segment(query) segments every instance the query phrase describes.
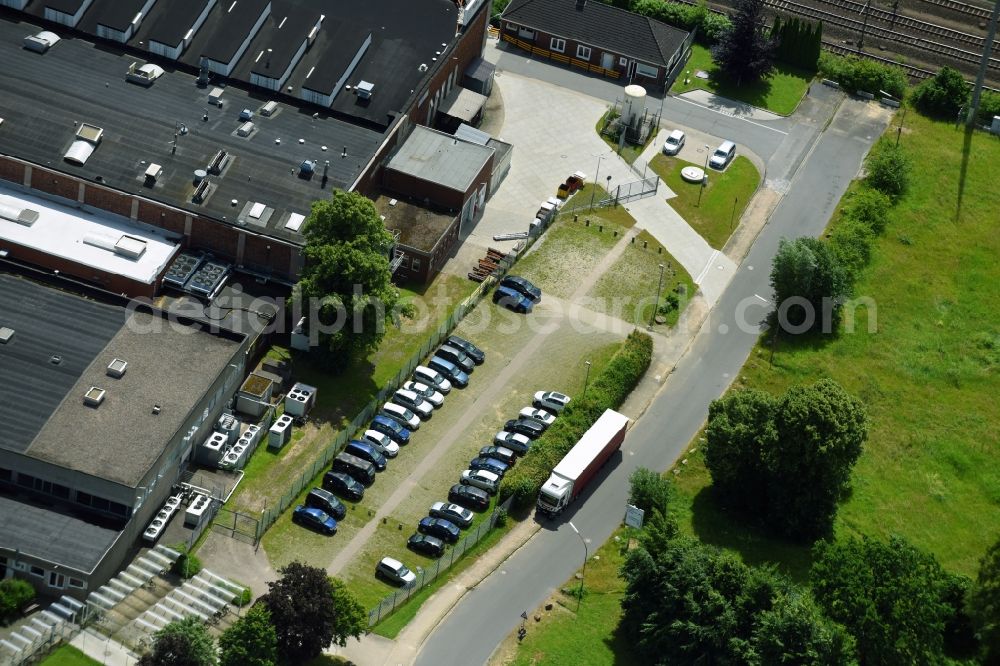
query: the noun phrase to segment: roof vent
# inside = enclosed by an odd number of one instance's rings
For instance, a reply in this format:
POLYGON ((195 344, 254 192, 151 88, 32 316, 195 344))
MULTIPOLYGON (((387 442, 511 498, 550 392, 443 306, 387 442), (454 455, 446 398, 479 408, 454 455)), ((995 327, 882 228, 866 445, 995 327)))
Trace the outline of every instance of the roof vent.
POLYGON ((50 364, 56 365, 60 365, 62 361, 62 360, 61 356, 57 355, 52 355, 49 360, 50 364))
POLYGON ((95 386, 91 386, 84 394, 84 404, 93 407, 98 407, 103 401, 106 394, 105 390, 95 386))
POLYGON ((7 327, 0 327, 0 344, 5 344, 10 341, 14 334, 15 330, 11 328, 7 327))
POLYGON ((363 80, 356 86, 357 96, 363 99, 370 99, 374 90, 374 83, 363 80))
POLYGON ((152 410, 152 414, 155 415, 161 414, 160 413, 162 409, 161 405, 157 404, 154 404, 152 410))
POLYGON ((125 373, 128 365, 127 361, 117 358, 115 358, 107 367, 106 374, 111 377, 117 378, 121 378, 125 373))

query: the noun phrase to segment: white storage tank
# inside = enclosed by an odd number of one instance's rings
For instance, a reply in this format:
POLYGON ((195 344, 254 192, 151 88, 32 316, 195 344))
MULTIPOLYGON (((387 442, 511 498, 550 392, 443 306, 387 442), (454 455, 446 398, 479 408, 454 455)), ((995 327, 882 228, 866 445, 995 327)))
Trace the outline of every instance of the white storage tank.
POLYGON ((623 120, 628 126, 633 128, 637 127, 644 114, 647 96, 646 89, 642 86, 633 84, 626 87, 622 111, 622 116, 623 120))

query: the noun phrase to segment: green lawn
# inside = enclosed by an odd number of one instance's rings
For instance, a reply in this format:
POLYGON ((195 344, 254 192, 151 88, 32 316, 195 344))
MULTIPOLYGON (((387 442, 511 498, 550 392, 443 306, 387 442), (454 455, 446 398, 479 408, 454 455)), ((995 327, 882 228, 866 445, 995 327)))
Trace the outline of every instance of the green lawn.
POLYGON ((610 111, 606 111, 600 118, 595 126, 595 130, 608 147, 616 153, 629 164, 633 164, 649 144, 657 135, 659 128, 655 126, 643 145, 634 145, 627 142, 620 146, 619 143, 601 132, 605 119, 610 111))
POLYGON ((678 94, 699 88, 711 91, 718 95, 739 101, 783 115, 788 115, 793 112, 805 93, 814 73, 777 62, 773 71, 763 79, 752 84, 739 85, 722 77, 707 48, 698 44, 694 44, 684 72, 677 79, 671 88, 671 93, 678 94), (709 75, 708 80, 695 77, 697 71, 706 71, 709 75), (689 83, 684 83, 686 76, 689 83))
POLYGON ((695 286, 689 274, 647 231, 642 231, 608 270, 602 275, 589 294, 588 308, 641 325, 649 324, 660 281, 660 264, 664 265, 662 288, 660 292, 659 303, 663 306, 668 295, 676 292, 677 285, 684 285, 685 297, 678 296, 678 307, 669 311, 664 317, 664 326, 674 326, 686 304, 695 292, 695 286))
POLYGON ((685 166, 697 166, 704 169, 704 164, 696 165, 659 153, 650 162, 650 166, 677 196, 666 201, 715 249, 722 249, 732 233, 743 212, 757 188, 761 175, 747 157, 737 156, 724 172, 708 169, 708 181, 702 193, 700 184, 687 182, 679 174, 685 166))
POLYGON ((587 183, 567 201, 559 218, 563 219, 572 218, 575 214, 581 222, 589 218, 593 224, 610 224, 625 228, 631 228, 636 222, 624 205, 598 207, 598 203, 611 197, 607 190, 600 184, 587 183))
MULTIPOLYGON (((518 666, 541 664, 573 664, 577 666, 629 666, 640 663, 629 654, 628 645, 616 633, 621 612, 620 604, 624 591, 624 582, 618 576, 618 570, 624 560, 623 545, 627 533, 622 529, 615 534, 623 541, 617 542, 612 538, 597 550, 588 562, 584 582, 585 593, 577 612, 577 599, 561 591, 576 590, 581 582, 574 577, 564 583, 561 589, 554 594, 556 601, 552 611, 529 610, 529 619, 525 626, 527 633, 525 639, 518 645, 515 637, 508 638, 498 652, 513 658, 503 661, 518 666), (536 611, 542 615, 541 622, 535 622, 533 615, 536 611)), ((568 552, 566 557, 582 556, 583 552, 568 552)))
POLYGON ((81 650, 69 645, 63 645, 54 651, 46 658, 41 662, 42 666, 90 666, 100 664, 100 662, 94 660, 87 656, 81 650))
MULTIPOLYGON (((932 122, 911 112, 902 144, 914 162, 910 190, 893 210, 887 230, 876 244, 872 263, 859 280, 855 293, 871 298, 877 306, 877 330, 869 333, 863 308, 853 332, 843 331, 827 341, 781 338, 771 366, 768 347, 762 342, 752 353, 737 382, 777 394, 790 386, 830 376, 865 401, 871 420, 869 440, 854 470, 852 494, 840 508, 834 531, 840 536, 863 534, 884 538, 894 533, 931 552, 951 571, 974 576, 981 554, 995 540, 1000 518, 1000 415, 995 397, 1000 393, 1000 290, 1000 239, 996 232, 1000 203, 992 187, 994 165, 1000 162, 1000 143, 984 133, 966 135, 949 123, 932 122)), ((679 483, 690 518, 689 528, 703 538, 735 548, 749 559, 784 562, 793 574, 805 570, 808 554, 770 540, 725 520, 705 490, 709 481, 696 454, 680 475, 679 483)))

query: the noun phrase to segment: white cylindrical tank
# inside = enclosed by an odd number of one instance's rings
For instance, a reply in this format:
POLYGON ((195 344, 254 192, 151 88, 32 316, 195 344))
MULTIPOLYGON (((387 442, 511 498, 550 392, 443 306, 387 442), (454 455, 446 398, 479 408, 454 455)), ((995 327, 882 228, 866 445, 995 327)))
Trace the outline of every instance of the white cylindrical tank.
POLYGON ((622 117, 625 123, 631 127, 636 127, 643 116, 645 108, 647 92, 642 86, 633 84, 626 87, 622 112, 622 117))

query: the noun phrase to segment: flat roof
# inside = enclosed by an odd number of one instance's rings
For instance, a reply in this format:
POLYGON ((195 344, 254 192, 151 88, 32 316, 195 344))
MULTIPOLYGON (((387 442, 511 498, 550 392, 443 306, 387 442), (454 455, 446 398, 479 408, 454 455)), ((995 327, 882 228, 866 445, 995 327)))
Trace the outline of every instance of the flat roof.
POLYGON ((135 17, 145 5, 148 0, 94 0, 85 17, 79 26, 81 30, 88 32, 95 31, 96 26, 100 24, 124 32, 135 17))
POLYGON ((149 40, 154 40, 164 45, 175 46, 181 43, 188 30, 192 29, 197 19, 212 0, 187 0, 182 3, 175 3, 159 0, 151 9, 135 39, 148 44, 149 40))
POLYGON ((230 86, 224 89, 223 108, 208 105, 208 89, 196 87, 193 75, 177 70, 166 73, 148 88, 126 83, 124 76, 134 57, 81 39, 64 39, 43 55, 21 48, 22 38, 38 29, 0 17, 0 89, 5 122, 0 130, 0 151, 89 180, 101 176, 105 185, 234 224, 246 202, 262 202, 276 210, 266 225, 249 230, 299 244, 304 242, 302 235, 284 228, 285 213, 308 213, 312 201, 327 197, 333 188, 350 188, 382 142, 382 132, 324 115, 313 119, 314 107, 299 108, 278 101, 279 112, 269 117, 254 116, 255 132, 246 139, 235 134, 242 108, 257 109, 271 97, 259 88, 252 93, 230 86), (73 137, 74 123, 85 122, 104 128, 103 141, 83 166, 73 166, 62 159, 73 137), (205 168, 220 148, 234 156, 222 176, 208 177, 217 186, 204 204, 192 204, 194 170, 205 168), (307 181, 298 176, 298 166, 303 160, 330 161, 326 190, 318 175, 307 181), (151 188, 144 184, 143 172, 151 161, 163 166, 163 173, 151 188), (182 123, 189 131, 178 136, 176 154, 171 151, 175 132, 182 123), (340 156, 346 146, 347 158, 340 156))
POLYGON ((376 210, 383 216, 386 229, 400 232, 398 243, 423 252, 430 252, 444 233, 456 219, 456 214, 442 213, 401 198, 395 198, 387 194, 380 194, 375 201, 376 210), (390 200, 396 203, 390 205, 390 200))
POLYGON ((144 229, 113 218, 111 214, 87 213, 12 188, 0 179, 0 207, 25 208, 37 211, 38 217, 30 227, 0 217, 0 240, 5 240, 105 272, 126 277, 147 284, 153 284, 172 260, 179 246, 178 242, 168 239, 165 234, 144 229), (130 253, 124 254, 115 251, 115 245, 126 245, 130 253), (130 256, 136 252, 142 252, 138 257, 130 256))
MULTIPOLYGON (((324 21, 322 29, 317 33, 316 40, 304 56, 288 81, 295 89, 306 88, 324 94, 330 94, 337 83, 347 70, 350 64, 367 39, 372 36, 372 29, 336 18, 327 17, 324 21)), ((372 47, 370 43, 368 50, 372 47)))
POLYGON ((4 435, 0 440, 0 449, 24 453, 49 418, 85 371, 126 322, 127 314, 123 308, 107 305, 0 271, 0 326, 14 329, 15 333, 9 342, 0 345, 0 364, 3 380, 0 384, 0 420, 4 425, 4 435), (58 356, 58 364, 52 362, 58 356))
POLYGON ((442 105, 442 112, 446 115, 459 119, 465 122, 471 122, 487 102, 488 97, 481 94, 460 86, 455 86, 452 91, 445 99, 442 105))
MULTIPOLYGON (((272 0, 220 0, 209 14, 203 26, 181 60, 197 66, 200 57, 204 56, 222 63, 228 63, 236 53, 240 45, 244 42, 263 13, 270 10, 272 0)), ((171 0, 159 0, 164 3, 171 0)))
POLYGON ((319 21, 321 12, 313 6, 289 13, 280 13, 289 10, 288 6, 280 4, 274 8, 249 46, 239 65, 233 73, 234 78, 249 81, 251 73, 278 79, 286 70, 312 29, 319 21))
POLYGON ((50 561, 83 572, 92 573, 121 532, 99 526, 66 513, 9 497, 0 495, 0 547, 28 556, 50 561))
POLYGON ((435 183, 456 191, 466 192, 480 171, 494 153, 494 149, 467 142, 450 135, 418 125, 413 131, 389 162, 387 168, 411 175, 422 180, 435 183))
POLYGON ((48 0, 38 5, 39 10, 37 15, 42 16, 45 8, 50 8, 57 11, 72 15, 76 13, 87 0, 48 0))

